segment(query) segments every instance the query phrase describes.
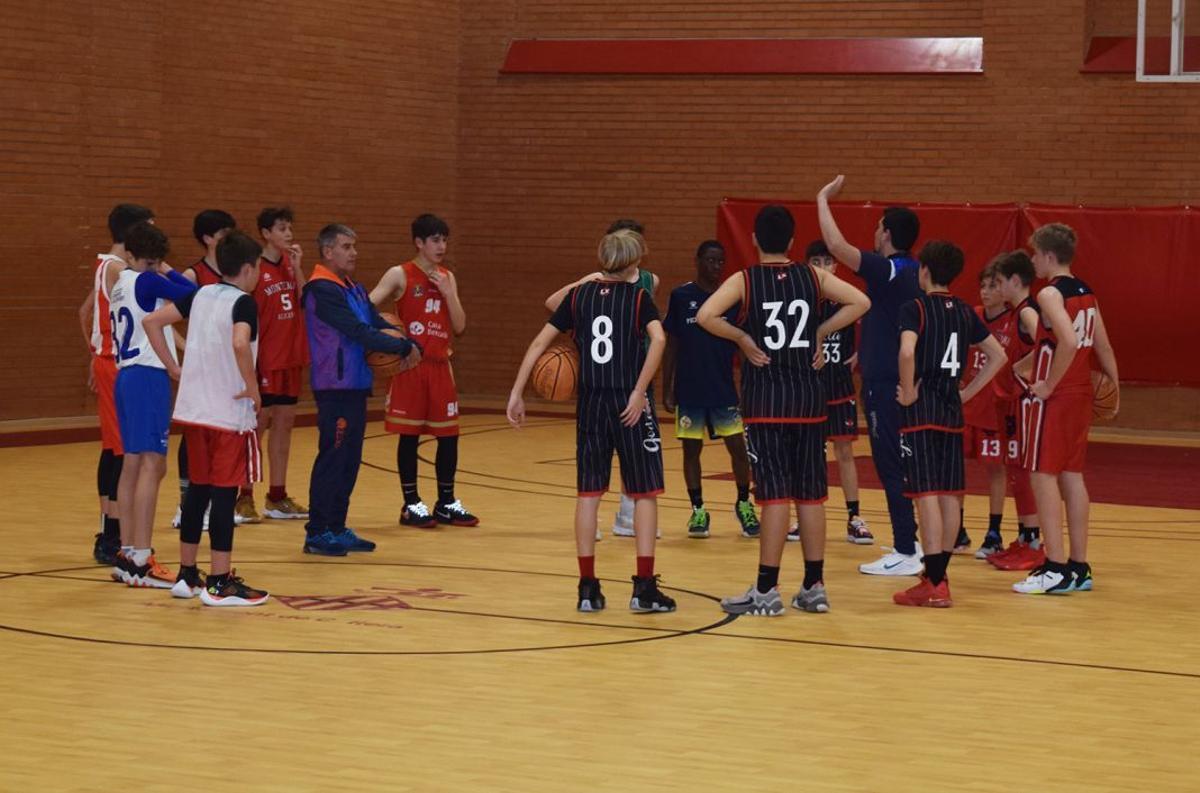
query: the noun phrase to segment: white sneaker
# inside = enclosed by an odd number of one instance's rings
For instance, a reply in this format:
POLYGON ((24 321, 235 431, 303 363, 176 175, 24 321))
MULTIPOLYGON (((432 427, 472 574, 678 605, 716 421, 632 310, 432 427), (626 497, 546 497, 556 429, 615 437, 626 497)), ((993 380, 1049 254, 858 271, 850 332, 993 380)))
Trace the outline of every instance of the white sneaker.
POLYGON ((181 520, 182 516, 181 507, 177 505, 177 509, 171 523, 172 528, 179 529, 181 526, 181 520))
POLYGON ((620 496, 620 504, 614 520, 612 531, 615 536, 633 537, 635 535, 633 527, 634 513, 634 501, 623 493, 620 496))
POLYGON ((860 565, 859 569, 860 573, 871 575, 900 576, 919 575, 923 570, 922 551, 918 543, 915 553, 910 555, 901 554, 892 550, 877 561, 860 565))
POLYGON ((1072 577, 1069 572, 1065 574, 1043 568, 1032 571, 1027 578, 1012 585, 1013 591, 1022 594, 1065 594, 1072 591, 1072 577))
POLYGON ((600 542, 603 538, 603 533, 601 529, 597 527, 595 535, 595 540, 600 542))
MULTIPOLYGON (((635 529, 632 524, 628 524, 614 523, 612 530, 613 535, 623 537, 636 537, 635 529)), ((662 535, 661 528, 657 528, 656 538, 661 539, 662 535)), ((597 533, 598 539, 600 534, 599 529, 597 533)))

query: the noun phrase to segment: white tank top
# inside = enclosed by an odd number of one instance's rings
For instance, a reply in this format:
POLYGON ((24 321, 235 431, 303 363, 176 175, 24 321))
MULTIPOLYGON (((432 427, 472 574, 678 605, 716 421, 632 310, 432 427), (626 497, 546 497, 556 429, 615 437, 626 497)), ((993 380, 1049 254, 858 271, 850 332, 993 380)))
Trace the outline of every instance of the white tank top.
MULTIPOLYGON (((179 422, 244 433, 255 428, 256 418, 253 401, 247 398, 233 399, 247 387, 238 368, 232 345, 233 312, 236 301, 247 294, 233 285, 223 283, 204 286, 195 294, 188 320, 187 347, 173 417, 179 422)), ((256 360, 258 344, 256 339, 251 345, 252 358, 256 360)))
MULTIPOLYGON (((127 269, 122 271, 111 291, 110 300, 114 352, 119 369, 137 365, 165 369, 165 365, 151 347, 142 323, 148 313, 138 305, 135 295, 135 283, 141 273, 127 269)), ((178 362, 173 333, 168 328, 166 334, 168 349, 174 362, 178 362)), ((155 310, 167 304, 162 298, 156 300, 155 310)))
POLYGON ((94 353, 106 357, 111 357, 115 355, 111 348, 112 342, 110 338, 106 340, 104 334, 111 328, 109 316, 111 310, 107 282, 108 265, 115 263, 119 266, 124 266, 123 260, 118 256, 111 254, 98 254, 96 267, 94 273, 94 291, 93 318, 91 338, 91 346, 94 353))

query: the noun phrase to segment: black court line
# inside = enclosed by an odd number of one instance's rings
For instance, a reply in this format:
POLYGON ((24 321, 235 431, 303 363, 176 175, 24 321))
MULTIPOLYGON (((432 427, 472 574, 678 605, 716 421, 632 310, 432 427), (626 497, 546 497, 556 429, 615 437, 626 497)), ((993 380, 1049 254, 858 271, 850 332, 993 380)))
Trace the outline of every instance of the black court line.
MULTIPOLYGON (((943 650, 933 650, 721 632, 712 632, 738 619, 737 615, 727 615, 711 624, 692 629, 682 630, 652 626, 626 625, 544 617, 536 617, 414 606, 412 610, 518 621, 651 632, 659 635, 630 639, 533 647, 443 651, 393 651, 299 650, 268 648, 224 648, 146 643, 73 636, 2 625, 0 629, 23 634, 96 644, 221 652, 316 655, 394 656, 463 655, 495 654, 622 645, 687 636, 705 636, 855 650, 1002 662, 1195 679, 1200 679, 1200 674, 1121 666, 943 650)), ((404 567, 502 573, 574 579, 574 574, 437 564, 358 561, 350 562, 333 562, 345 566, 404 567)), ((1 577, 38 577, 106 583, 100 579, 65 576, 58 574, 93 568, 89 567, 74 567, 26 573, 6 574, 1 577)), ((329 561, 309 560, 250 560, 246 564, 330 565, 329 561)), ((663 589, 684 593, 714 601, 719 600, 714 595, 664 584, 663 589)), ((625 583, 616 579, 600 579, 608 583, 625 583)))
POLYGON ((1026 664, 1067 667, 1091 670, 1121 672, 1193 679, 1200 679, 1200 673, 1192 673, 1065 661, 940 650, 932 650, 846 643, 782 637, 759 636, 731 633, 705 633, 709 636, 785 643, 884 652, 995 661, 1026 664))

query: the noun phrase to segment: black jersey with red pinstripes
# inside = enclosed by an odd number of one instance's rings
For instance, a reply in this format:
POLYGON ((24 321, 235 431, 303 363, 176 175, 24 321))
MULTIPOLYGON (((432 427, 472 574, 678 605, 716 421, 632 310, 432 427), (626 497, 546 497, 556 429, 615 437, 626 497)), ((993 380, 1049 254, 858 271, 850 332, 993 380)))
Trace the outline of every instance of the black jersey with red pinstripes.
POLYGON ((744 421, 751 423, 802 423, 824 421, 826 414, 826 395, 819 373, 812 365, 820 313, 821 292, 818 277, 809 265, 789 263, 754 265, 743 271, 744 295, 738 323, 770 358, 770 362, 761 368, 744 361, 742 373, 742 411, 744 421))
POLYGON ((646 326, 652 321, 659 319, 659 313, 648 293, 637 284, 610 280, 595 280, 571 289, 548 322, 559 330, 572 333, 580 355, 579 392, 608 389, 629 392, 635 387, 645 360, 645 346, 643 342, 646 326))
POLYGON ((965 367, 969 347, 985 340, 989 333, 977 314, 968 304, 946 292, 933 292, 917 298, 901 307, 899 319, 900 331, 912 331, 918 335, 915 353, 915 382, 919 383, 917 402, 901 408, 901 433, 922 429, 962 430, 963 415, 959 386, 965 367))
MULTIPOLYGON (((847 363, 856 352, 856 326, 852 324, 847 327, 829 334, 823 344, 824 365, 820 372, 820 376, 826 389, 826 398, 829 403, 843 402, 855 396, 851 366, 847 363)), ((819 321, 824 323, 842 308, 841 304, 828 300, 822 300, 819 321)))

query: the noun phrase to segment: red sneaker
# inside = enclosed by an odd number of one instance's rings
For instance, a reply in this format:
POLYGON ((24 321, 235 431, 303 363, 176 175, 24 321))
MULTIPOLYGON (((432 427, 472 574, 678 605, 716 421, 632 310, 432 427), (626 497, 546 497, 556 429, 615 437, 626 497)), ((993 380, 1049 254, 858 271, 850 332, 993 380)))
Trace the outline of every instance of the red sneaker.
POLYGON ((1025 544, 1020 548, 998 560, 989 559, 997 569, 1008 571, 1033 570, 1038 568, 1045 564, 1046 558, 1044 550, 1025 544))
POLYGON ((944 608, 952 606, 952 602, 947 578, 935 587, 925 575, 921 575, 917 584, 909 589, 895 593, 893 597, 894 604, 906 606, 944 608))
POLYGON ((993 554, 986 558, 989 563, 994 565, 999 561, 1003 560, 1027 545, 1022 540, 1014 540, 1005 548, 993 554))

